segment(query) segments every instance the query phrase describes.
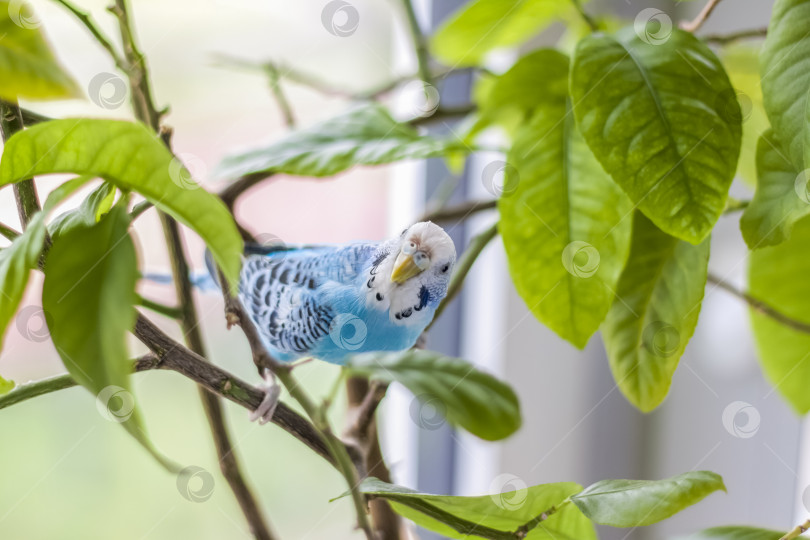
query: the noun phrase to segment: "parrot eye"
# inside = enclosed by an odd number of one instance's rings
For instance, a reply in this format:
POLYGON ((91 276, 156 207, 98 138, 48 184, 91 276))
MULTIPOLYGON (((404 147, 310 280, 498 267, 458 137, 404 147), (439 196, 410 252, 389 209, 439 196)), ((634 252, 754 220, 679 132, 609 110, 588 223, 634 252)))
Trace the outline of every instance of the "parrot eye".
POLYGON ((442 273, 446 273, 449 269, 449 264, 447 264, 443 266, 441 270, 442 273))
POLYGON ((413 254, 416 250, 416 245, 414 242, 410 242, 402 248, 402 252, 407 255, 409 255, 413 254))

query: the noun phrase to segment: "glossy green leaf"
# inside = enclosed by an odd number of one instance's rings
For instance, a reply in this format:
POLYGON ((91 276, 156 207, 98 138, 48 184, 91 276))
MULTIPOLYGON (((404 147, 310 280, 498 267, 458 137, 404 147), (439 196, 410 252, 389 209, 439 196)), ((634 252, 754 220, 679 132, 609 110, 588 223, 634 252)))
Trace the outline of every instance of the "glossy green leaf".
POLYGON ((188 173, 172 156, 162 143, 142 124, 122 121, 89 119, 67 119, 41 123, 14 135, 5 146, 0 164, 0 186, 15 182, 34 175, 68 172, 101 177, 123 190, 136 191, 158 207, 195 231, 207 244, 215 259, 234 286, 238 282, 242 250, 242 239, 228 210, 216 196, 206 191, 188 179, 188 173))
POLYGON ((14 389, 16 385, 13 381, 7 380, 0 376, 0 395, 4 395, 14 389))
MULTIPOLYGON (((751 295, 787 316, 803 323, 810 324, 810 282, 807 278, 810 273, 810 257, 806 256, 810 248, 810 216, 795 224, 789 239, 778 245, 753 251, 749 260, 749 291, 751 295)), ((810 396, 806 382, 810 377, 810 335, 793 329, 752 309, 751 313, 753 330, 763 370, 772 384, 801 415, 810 412, 810 396)))
POLYGON ((810 35, 806 32, 810 23, 810 4, 805 0, 776 0, 773 6, 767 35, 760 54, 760 70, 765 109, 778 139, 787 150, 788 157, 796 170, 801 171, 806 168, 803 153, 804 139, 806 127, 805 114, 808 90, 810 86, 810 35))
POLYGON ((571 501, 589 518, 597 523, 617 527, 632 527, 645 526, 664 520, 698 502, 715 491, 726 491, 722 478, 715 473, 707 471, 693 471, 659 481, 631 480, 604 480, 587 487, 581 492, 571 497, 571 501))
POLYGON ((136 313, 134 307, 137 297, 135 290, 138 272, 135 248, 128 231, 130 220, 125 208, 117 206, 98 223, 70 228, 63 233, 50 250, 46 263, 42 297, 44 310, 48 315, 48 328, 55 347, 70 375, 94 395, 100 412, 108 419, 120 423, 164 465, 170 466, 152 447, 145 434, 129 385, 131 367, 126 342, 127 334, 134 326, 136 313))
MULTIPOLYGON (((629 252, 633 208, 628 198, 604 171, 576 129, 569 99, 564 91, 547 95, 536 105, 534 116, 518 130, 505 166, 507 178, 498 205, 500 216, 499 228, 507 254, 510 272, 517 290, 535 316, 559 335, 579 348, 583 348, 602 322, 611 305, 618 280, 629 252)), ((567 82, 567 58, 556 52, 559 62, 547 62, 543 75, 549 81, 567 82)))
POLYGON ((706 45, 689 33, 677 29, 664 41, 640 38, 631 29, 622 33, 619 39, 601 34, 594 34, 581 40, 577 47, 572 67, 571 90, 578 127, 599 161, 642 211, 663 231, 697 245, 706 238, 725 207, 728 191, 735 172, 741 142, 741 117, 735 93, 720 62, 706 45))
POLYGON ((376 165, 408 159, 419 159, 442 156, 449 150, 463 150, 464 146, 459 142, 420 134, 409 125, 397 122, 384 107, 378 104, 364 104, 348 110, 340 115, 306 128, 293 132, 283 139, 265 146, 228 156, 218 165, 217 176, 231 179, 251 174, 276 172, 294 175, 318 177, 331 176, 357 165, 376 165))
POLYGON ((0 98, 13 101, 20 97, 30 99, 55 99, 81 97, 81 92, 72 78, 62 67, 57 60, 39 29, 40 23, 27 4, 19 1, 12 2, 0 2, 0 78, 0 98))
POLYGON ((810 193, 807 189, 807 179, 795 170, 787 157, 787 153, 775 138, 772 131, 768 130, 760 138, 756 153, 758 182, 755 195, 743 214, 740 223, 743 236, 749 248, 753 249, 781 243, 788 238, 795 223, 803 217, 810 214, 810 193))
POLYGON ((558 0, 474 0, 463 7, 446 21, 436 32, 431 41, 431 49, 438 58, 449 65, 458 66, 476 65, 482 62, 486 54, 494 49, 510 47, 518 45, 539 32, 572 7, 568 3, 558 0))
POLYGON ((746 526, 725 526, 708 529, 682 539, 683 540, 780 540, 785 533, 776 531, 746 526))
POLYGON ((560 508, 531 529, 525 538, 529 540, 596 540, 596 534, 592 524, 571 504, 560 505, 571 495, 582 490, 581 486, 574 483, 542 484, 526 488, 517 478, 503 478, 507 482, 504 488, 516 488, 505 492, 473 497, 444 496, 421 493, 399 486, 386 483, 374 478, 365 479, 360 486, 361 492, 388 500, 396 512, 423 527, 449 538, 458 539, 477 537, 508 540, 515 538, 514 531, 553 508, 560 508))
POLYGON ((636 212, 634 217, 630 255, 619 281, 616 297, 605 321, 602 332, 612 373, 619 388, 629 401, 642 411, 650 411, 659 405, 666 396, 679 360, 696 327, 707 278, 707 267, 709 255, 709 239, 696 246, 669 236, 662 232, 640 213, 636 212))
MULTIPOLYGON (((450 422, 485 440, 499 440, 511 435, 520 427, 521 419, 519 404, 516 396, 508 385, 489 375, 477 370, 473 365, 461 359, 446 357, 434 352, 421 350, 411 350, 399 353, 369 353, 353 356, 347 366, 351 371, 389 382, 399 382, 411 391, 430 412, 430 416, 440 413, 450 422)), ((411 413, 420 416, 427 413, 427 409, 420 412, 418 407, 411 413)), ((437 421, 434 417, 427 421, 437 421)))
POLYGON ((3 293, 3 300, 0 304, 0 346, 5 332, 21 301, 28 281, 30 271, 37 267, 42 251, 46 235, 45 219, 55 206, 88 181, 88 177, 79 177, 66 182, 54 190, 47 199, 42 211, 33 216, 24 233, 15 239, 9 247, 0 251, 0 289, 3 293))

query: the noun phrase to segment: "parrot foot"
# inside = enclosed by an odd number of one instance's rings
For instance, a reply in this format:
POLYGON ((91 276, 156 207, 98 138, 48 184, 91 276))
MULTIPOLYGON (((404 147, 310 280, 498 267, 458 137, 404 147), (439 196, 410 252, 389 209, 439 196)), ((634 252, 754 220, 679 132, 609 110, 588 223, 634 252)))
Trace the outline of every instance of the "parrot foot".
POLYGON ((281 391, 281 387, 277 384, 274 374, 269 370, 265 369, 263 375, 264 381, 261 387, 264 391, 265 395, 259 406, 250 414, 249 418, 251 422, 256 421, 262 426, 271 420, 279 402, 281 391))

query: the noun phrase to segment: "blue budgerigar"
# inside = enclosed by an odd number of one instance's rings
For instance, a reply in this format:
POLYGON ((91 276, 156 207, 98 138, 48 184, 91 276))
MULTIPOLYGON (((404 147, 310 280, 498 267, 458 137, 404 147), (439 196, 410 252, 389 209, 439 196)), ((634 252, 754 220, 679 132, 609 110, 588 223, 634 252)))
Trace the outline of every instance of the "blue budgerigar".
MULTIPOLYGON (((433 318, 436 308, 446 295, 456 256, 455 246, 444 230, 430 222, 420 222, 406 229, 396 238, 381 242, 295 248, 282 247, 247 256, 240 276, 239 297, 247 314, 255 325, 268 352, 278 361, 287 362, 310 357, 343 365, 350 355, 369 351, 397 351, 411 348, 433 318)), ((250 417, 264 423, 271 418, 278 400, 280 388, 270 383, 264 402, 250 417)))
POLYGON ((273 250, 266 254, 248 255, 241 274, 239 297, 247 313, 256 326, 267 349, 273 357, 282 362, 311 357, 342 365, 350 355, 366 351, 396 351, 411 348, 432 318, 439 303, 445 297, 456 257, 456 250, 450 237, 438 226, 429 221, 412 225, 395 238, 377 243, 363 243, 273 250))

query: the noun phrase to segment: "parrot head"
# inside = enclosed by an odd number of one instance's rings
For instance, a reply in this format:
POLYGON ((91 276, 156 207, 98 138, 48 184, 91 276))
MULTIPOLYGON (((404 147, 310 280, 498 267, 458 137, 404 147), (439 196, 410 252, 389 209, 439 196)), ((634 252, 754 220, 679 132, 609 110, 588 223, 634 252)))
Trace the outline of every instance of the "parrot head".
POLYGON ((388 254, 376 270, 382 279, 370 282, 370 301, 380 309, 388 309, 391 320, 403 324, 425 322, 416 314, 432 312, 432 310, 421 311, 426 305, 435 308, 446 295, 450 279, 456 259, 456 251, 452 240, 442 228, 430 222, 420 222, 409 227, 397 238, 389 241, 388 254))

